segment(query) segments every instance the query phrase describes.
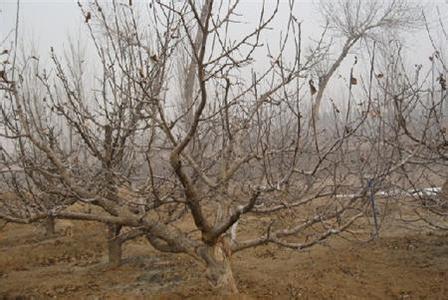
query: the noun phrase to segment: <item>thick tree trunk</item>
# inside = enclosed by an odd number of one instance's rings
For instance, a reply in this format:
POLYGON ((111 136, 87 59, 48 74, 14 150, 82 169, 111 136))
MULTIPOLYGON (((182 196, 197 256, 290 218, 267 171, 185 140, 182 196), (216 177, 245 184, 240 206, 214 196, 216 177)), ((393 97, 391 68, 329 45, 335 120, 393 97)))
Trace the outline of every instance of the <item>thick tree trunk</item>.
POLYGON ((228 295, 237 294, 238 290, 233 274, 231 267, 230 260, 230 253, 228 245, 224 243, 219 243, 214 246, 208 246, 204 248, 201 254, 206 263, 206 271, 205 275, 210 285, 216 290, 217 294, 222 295, 228 295))
POLYGON ((114 224, 109 224, 108 227, 108 262, 110 266, 118 266, 121 264, 122 258, 122 242, 119 236, 120 231, 122 227, 114 224))
POLYGON ((53 236, 55 233, 55 218, 51 216, 49 216, 44 220, 43 225, 45 232, 45 236, 53 236))
POLYGON ((446 179, 442 187, 442 191, 441 192, 442 198, 444 201, 448 201, 448 179, 446 179))

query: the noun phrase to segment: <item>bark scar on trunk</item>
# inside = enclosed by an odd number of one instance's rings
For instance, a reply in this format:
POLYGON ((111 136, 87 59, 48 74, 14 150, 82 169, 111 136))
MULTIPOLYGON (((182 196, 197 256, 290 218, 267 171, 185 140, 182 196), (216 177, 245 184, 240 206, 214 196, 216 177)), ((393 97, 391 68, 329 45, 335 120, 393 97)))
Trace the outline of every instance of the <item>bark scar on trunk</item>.
POLYGON ((206 270, 205 275, 209 283, 216 292, 222 295, 237 294, 238 290, 231 267, 230 261, 231 255, 230 246, 222 237, 218 243, 213 246, 205 246, 199 250, 199 254, 205 262, 206 266, 206 270))

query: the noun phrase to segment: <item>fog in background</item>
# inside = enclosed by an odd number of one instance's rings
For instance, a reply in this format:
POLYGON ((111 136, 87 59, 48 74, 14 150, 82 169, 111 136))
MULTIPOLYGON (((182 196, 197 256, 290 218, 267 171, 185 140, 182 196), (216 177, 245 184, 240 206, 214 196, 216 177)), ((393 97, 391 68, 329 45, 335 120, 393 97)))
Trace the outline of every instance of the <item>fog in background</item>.
MULTIPOLYGON (((34 55, 40 58, 40 66, 52 68, 49 58, 51 46, 59 57, 69 55, 70 41, 82 58, 87 67, 87 77, 94 79, 94 72, 96 55, 90 43, 90 37, 82 14, 75 0, 54 0, 50 1, 30 0, 21 0, 20 4, 19 23, 19 51, 27 55, 34 55)), ((308 47, 322 35, 324 20, 319 12, 319 0, 294 0, 294 14, 302 23, 302 48, 305 54, 308 47)), ((428 58, 433 52, 426 30, 422 28, 402 35, 404 43, 403 55, 407 60, 409 65, 422 64, 424 69, 430 66, 428 58)), ((359 74, 368 72, 367 53, 364 55, 358 44, 353 50, 352 54, 347 57, 340 68, 330 82, 331 88, 325 93, 337 102, 343 99, 346 92, 346 80, 355 55, 359 58, 361 62, 355 71, 359 74)), ((17 1, 9 0, 2 0, 0 4, 0 42, 2 47, 13 48, 14 32, 17 8, 17 1)), ((237 11, 240 16, 238 23, 231 29, 231 33, 237 38, 254 28, 261 12, 263 1, 241 1, 237 11)), ((272 25, 272 29, 263 35, 264 44, 269 46, 274 52, 278 46, 278 41, 289 15, 289 1, 284 0, 280 2, 279 12, 272 25)), ((438 18, 445 19, 448 15, 448 6, 447 1, 433 1, 419 1, 427 20, 429 29, 435 32, 440 29, 438 18)), ((266 56, 266 47, 255 53, 256 62, 255 67, 260 66, 260 70, 270 61, 266 56)), ((134 6, 140 7, 142 12, 145 12, 150 1, 144 1, 134 0, 134 6)), ((274 9, 276 1, 268 0, 265 4, 266 14, 274 9)), ((337 52, 340 42, 336 36, 333 51, 337 52)), ((293 52, 290 59, 294 58, 293 52)), ((105 3, 112 1, 101 1, 105 3)))

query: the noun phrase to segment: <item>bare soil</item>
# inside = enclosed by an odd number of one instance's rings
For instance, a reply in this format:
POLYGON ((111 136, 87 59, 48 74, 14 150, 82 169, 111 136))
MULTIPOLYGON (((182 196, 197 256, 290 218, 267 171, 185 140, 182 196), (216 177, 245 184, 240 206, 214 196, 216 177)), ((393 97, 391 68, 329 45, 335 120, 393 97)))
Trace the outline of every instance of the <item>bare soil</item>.
MULTIPOLYGON (((329 243, 315 247, 305 252, 280 249, 275 246, 264 246, 235 254, 233 258, 234 273, 241 293, 240 299, 437 299, 448 299, 448 235, 412 231, 403 229, 396 229, 372 242, 354 242, 339 238, 332 239, 329 243)), ((45 238, 43 230, 36 225, 22 225, 8 224, 0 232, 0 299, 50 298, 73 299, 213 299, 213 294, 203 277, 203 268, 188 257, 165 254, 153 250, 144 239, 133 241, 125 245, 123 266, 110 269, 106 263, 106 227, 100 224, 57 221, 56 236, 45 238)))

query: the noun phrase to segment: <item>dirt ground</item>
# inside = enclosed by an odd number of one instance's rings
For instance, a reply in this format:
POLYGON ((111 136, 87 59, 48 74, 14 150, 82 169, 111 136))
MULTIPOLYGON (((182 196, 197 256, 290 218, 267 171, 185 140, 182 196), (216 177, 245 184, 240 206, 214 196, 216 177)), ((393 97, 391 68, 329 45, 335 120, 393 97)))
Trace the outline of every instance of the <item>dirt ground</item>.
MULTIPOLYGON (((326 245, 318 246, 304 252, 279 249, 275 246, 265 246, 234 254, 233 266, 239 289, 243 294, 239 299, 437 299, 448 299, 448 235, 399 229, 388 233, 379 239, 369 242, 354 242, 339 238, 334 239, 326 245)), ((127 243, 124 250, 125 260, 122 266, 115 268, 107 268, 105 252, 105 226, 93 223, 63 223, 69 221, 57 221, 57 236, 45 239, 42 229, 34 225, 22 225, 8 224, 0 232, 0 299, 56 298, 77 299, 212 299, 212 293, 202 275, 204 270, 189 257, 164 254, 154 251, 143 239, 127 243), (73 232, 66 230, 73 225, 73 232)))

